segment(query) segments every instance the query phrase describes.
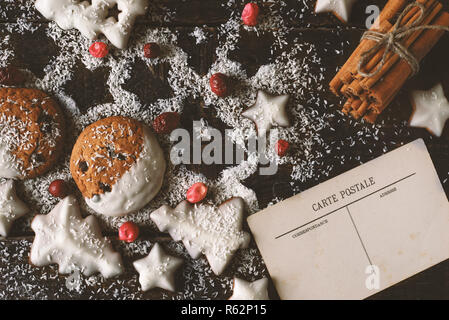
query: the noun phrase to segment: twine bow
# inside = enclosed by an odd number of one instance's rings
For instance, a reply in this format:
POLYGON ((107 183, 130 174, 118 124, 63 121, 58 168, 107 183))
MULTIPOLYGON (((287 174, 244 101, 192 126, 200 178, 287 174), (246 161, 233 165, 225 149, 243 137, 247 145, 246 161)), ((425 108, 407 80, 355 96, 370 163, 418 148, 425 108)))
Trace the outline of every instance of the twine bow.
POLYGON ((400 42, 400 41, 418 30, 427 30, 429 29, 449 31, 448 27, 436 25, 419 25, 423 20, 427 14, 426 9, 421 3, 416 2, 408 5, 401 14, 394 25, 392 31, 385 33, 370 30, 365 32, 362 37, 362 40, 366 39, 376 41, 376 45, 362 54, 358 66, 358 73, 363 76, 369 78, 373 77, 379 73, 385 64, 387 57, 391 52, 395 53, 409 64, 412 70, 412 76, 418 73, 420 68, 418 59, 405 47, 400 42), (381 47, 385 47, 385 51, 381 60, 376 69, 370 73, 363 72, 362 69, 377 52, 381 47), (414 7, 418 7, 420 10, 420 14, 419 18, 408 26, 401 26, 401 23, 404 18, 414 7))

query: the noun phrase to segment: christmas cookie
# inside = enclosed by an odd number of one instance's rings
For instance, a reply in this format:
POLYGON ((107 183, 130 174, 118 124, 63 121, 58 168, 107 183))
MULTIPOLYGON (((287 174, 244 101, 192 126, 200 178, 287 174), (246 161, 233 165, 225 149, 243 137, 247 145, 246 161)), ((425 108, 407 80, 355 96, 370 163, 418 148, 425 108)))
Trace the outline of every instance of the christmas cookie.
POLYGON ((162 150, 148 127, 135 120, 124 117, 114 116, 97 121, 86 128, 79 137, 73 149, 70 164, 70 169, 75 182, 85 198, 88 205, 97 212, 109 216, 121 216, 140 209, 153 199, 160 189, 162 184, 166 166, 162 150))
POLYGON ((234 286, 233 295, 228 300, 269 300, 268 291, 268 279, 264 278, 257 280, 253 282, 248 282, 239 278, 234 278, 234 286))
POLYGON ((240 198, 234 198, 227 201, 217 208, 209 205, 193 205, 186 201, 181 202, 175 209, 165 205, 153 212, 150 216, 161 232, 167 231, 175 241, 182 241, 187 250, 193 259, 199 258, 202 253, 206 256, 212 270, 216 275, 220 275, 224 270, 235 252, 240 248, 245 248, 249 245, 250 235, 242 230, 242 226, 244 209, 244 201, 240 198))
POLYGON ((104 34, 113 45, 121 49, 126 47, 133 25, 137 16, 145 14, 148 7, 148 0, 95 0, 90 3, 86 1, 62 0, 37 0, 35 4, 38 11, 46 18, 55 21, 62 29, 67 30, 72 28, 76 28, 86 37, 92 40, 97 38, 100 33, 104 34), (113 14, 115 8, 120 12, 115 18, 113 14))
POLYGON ((6 237, 7 236, 13 222, 15 220, 26 214, 29 210, 27 206, 17 197, 14 187, 14 183, 13 180, 7 180, 0 183, 0 236, 6 237))
POLYGON ((329 12, 333 12, 337 17, 339 19, 344 22, 348 22, 352 7, 356 0, 317 0, 315 11, 316 13, 329 12))
POLYGON ((289 95, 273 96, 262 91, 258 91, 257 98, 255 104, 243 112, 242 115, 255 123, 259 137, 265 137, 267 132, 274 126, 287 127, 291 125, 286 111, 286 107, 289 99, 289 95))
POLYGON ((442 135, 446 122, 449 118, 449 102, 444 93, 443 87, 441 83, 439 83, 428 91, 413 91, 411 94, 412 103, 414 107, 414 111, 410 120, 410 126, 415 127, 420 127, 425 128, 433 134, 439 137, 442 135))
POLYGON ((32 222, 31 226, 36 235, 31 248, 30 261, 35 266, 43 266, 54 263, 59 264, 59 272, 62 274, 67 274, 78 270, 88 277, 98 271, 106 278, 112 277, 122 273, 123 269, 121 258, 119 254, 113 251, 112 247, 108 239, 103 237, 96 219, 92 216, 82 219, 76 199, 72 196, 68 196, 61 201, 48 215, 37 215, 32 222))
POLYGON ((183 264, 183 260, 166 254, 163 250, 160 245, 156 243, 151 250, 148 256, 142 259, 135 261, 133 264, 139 274, 139 282, 144 292, 156 287, 171 291, 175 291, 175 285, 174 272, 183 264))
POLYGON ((56 102, 43 92, 35 89, 13 88, 1 88, 0 93, 0 177, 18 179, 33 178, 44 173, 52 167, 57 160, 62 150, 64 124, 62 112, 56 102))

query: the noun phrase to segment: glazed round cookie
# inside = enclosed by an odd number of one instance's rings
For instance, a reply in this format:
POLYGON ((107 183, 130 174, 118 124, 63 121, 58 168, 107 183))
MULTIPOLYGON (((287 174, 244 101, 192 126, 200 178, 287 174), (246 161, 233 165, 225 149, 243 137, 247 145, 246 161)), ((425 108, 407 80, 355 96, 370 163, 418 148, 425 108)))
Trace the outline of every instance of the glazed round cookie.
POLYGON ((70 167, 71 173, 78 187, 82 193, 88 205, 97 212, 109 216, 121 216, 140 209, 153 199, 162 186, 166 165, 162 149, 148 127, 137 121, 126 117, 116 116, 99 120, 86 128, 78 138, 71 155, 70 167))
POLYGON ((0 177, 16 179, 34 178, 44 173, 54 165, 62 151, 62 145, 64 137, 64 120, 62 112, 56 102, 45 93, 39 90, 23 88, 0 88, 0 177))

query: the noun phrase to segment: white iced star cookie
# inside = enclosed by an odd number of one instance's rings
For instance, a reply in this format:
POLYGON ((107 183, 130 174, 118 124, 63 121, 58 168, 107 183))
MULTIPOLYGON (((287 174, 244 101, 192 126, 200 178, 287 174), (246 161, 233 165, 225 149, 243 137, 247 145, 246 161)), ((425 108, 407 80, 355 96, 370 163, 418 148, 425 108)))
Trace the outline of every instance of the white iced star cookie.
POLYGON ((413 91, 411 94, 411 99, 414 106, 414 112, 412 115, 410 122, 410 126, 415 127, 421 127, 425 128, 436 136, 440 137, 443 131, 446 122, 449 117, 449 102, 445 96, 442 84, 440 83, 428 91, 413 91))
POLYGON ((134 23, 137 16, 145 14, 148 7, 148 0, 92 0, 90 4, 88 1, 66 0, 37 0, 35 4, 37 10, 47 19, 55 21, 62 29, 67 30, 72 28, 76 28, 86 37, 92 40, 97 38, 100 33, 104 34, 112 44, 118 48, 125 49, 134 23), (119 12, 117 19, 110 15, 110 11, 116 6, 119 12))
POLYGON ((108 239, 103 237, 96 219, 92 216, 82 219, 76 199, 72 196, 68 196, 59 202, 49 214, 45 215, 37 215, 32 222, 31 227, 36 235, 31 248, 30 261, 32 264, 39 267, 54 263, 59 264, 59 273, 64 274, 68 274, 77 270, 88 276, 89 276, 99 271, 106 279, 122 273, 123 269, 121 258, 119 254, 113 251, 111 244, 108 239))
POLYGON ((244 201, 240 198, 232 198, 221 205, 217 208, 213 206, 201 204, 199 205, 193 205, 186 201, 181 202, 177 207, 173 209, 166 205, 153 212, 150 216, 161 232, 167 231, 175 241, 182 241, 193 260, 199 258, 202 253, 206 256, 212 270, 216 275, 220 275, 224 270, 230 261, 235 252, 240 248, 245 248, 249 245, 250 235, 246 232, 242 231, 243 215, 244 211, 244 201))
POLYGON ((234 278, 234 288, 233 295, 228 300, 269 300, 268 291, 268 279, 264 278, 257 280, 253 282, 248 282, 244 280, 238 278, 234 278))
POLYGON ((174 272, 183 264, 183 260, 166 254, 163 250, 160 245, 156 243, 151 250, 148 256, 142 259, 135 261, 133 264, 139 275, 139 282, 143 291, 146 291, 156 287, 175 292, 175 285, 174 272))
POLYGON ((13 222, 17 219, 29 212, 28 208, 17 196, 14 188, 14 184, 13 180, 7 180, 0 183, 0 236, 6 237, 8 234, 13 222))
POLYGON ((318 0, 316 4, 315 11, 316 13, 329 12, 333 12, 341 21, 348 22, 352 7, 356 0, 318 0))
POLYGON ((243 112, 242 115, 255 123, 259 137, 265 137, 266 133, 274 126, 287 127, 291 125, 286 111, 286 107, 289 99, 289 95, 272 96, 260 90, 259 89, 255 104, 243 112))

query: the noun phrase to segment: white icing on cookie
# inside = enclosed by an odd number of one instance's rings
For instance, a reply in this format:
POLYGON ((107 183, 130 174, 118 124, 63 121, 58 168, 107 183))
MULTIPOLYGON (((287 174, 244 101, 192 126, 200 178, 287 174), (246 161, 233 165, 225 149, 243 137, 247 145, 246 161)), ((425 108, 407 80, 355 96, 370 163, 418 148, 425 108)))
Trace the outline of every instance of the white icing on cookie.
POLYGON ((13 116, 7 116, 1 113, 0 118, 0 177, 11 179, 23 179, 26 173, 23 168, 23 164, 13 153, 17 150, 19 146, 29 146, 28 148, 36 147, 34 145, 29 143, 29 134, 23 134, 28 131, 26 130, 27 124, 13 116))
POLYGON ((160 245, 156 243, 151 250, 148 256, 142 259, 135 261, 133 264, 139 275, 139 282, 141 285, 142 291, 146 291, 156 287, 175 292, 175 282, 174 273, 178 267, 182 266, 183 260, 166 254, 163 250, 160 245))
POLYGON ((353 4, 357 1, 355 0, 318 0, 315 9, 315 13, 328 12, 333 12, 339 18, 346 22, 350 19, 349 18, 353 4))
POLYGON ((234 288, 233 295, 228 300, 269 300, 268 291, 268 278, 263 278, 253 282, 248 282, 244 280, 238 278, 234 278, 234 288))
POLYGON ((85 198, 86 202, 92 209, 101 214, 109 216, 121 216, 143 208, 148 203, 156 196, 162 186, 166 165, 162 149, 161 149, 157 140, 148 127, 144 126, 143 133, 143 149, 137 160, 129 170, 123 174, 121 178, 111 187, 111 191, 89 198, 85 198))
POLYGON ((150 216, 161 232, 167 231, 174 240, 183 242, 187 250, 193 259, 197 259, 203 253, 206 257, 214 273, 218 275, 222 273, 231 259, 234 253, 240 248, 244 248, 248 246, 250 238, 249 234, 241 230, 242 226, 244 209, 244 201, 240 198, 234 198, 227 201, 217 208, 207 205, 193 205, 186 201, 181 202, 175 209, 165 205, 153 212, 150 216))
POLYGON ((76 270, 80 270, 84 275, 89 276, 99 271, 106 278, 112 277, 122 273, 123 269, 120 255, 113 251, 111 244, 108 239, 103 237, 96 219, 92 216, 82 219, 76 199, 72 196, 69 196, 64 199, 47 215, 37 215, 32 222, 31 226, 36 235, 31 248, 30 260, 32 264, 39 267, 54 263, 59 264, 59 272, 62 274, 68 274, 76 270))
POLYGON ((5 143, 2 143, 2 139, 0 139, 0 177, 11 179, 22 179, 23 175, 19 169, 16 158, 10 153, 9 148, 5 143))
POLYGON ((255 122, 259 137, 265 137, 266 133, 274 126, 276 125, 284 127, 288 127, 290 124, 286 110, 287 102, 288 104, 289 95, 276 96, 272 96, 262 91, 258 91, 257 99, 254 105, 243 112, 242 115, 247 118, 255 122))
POLYGON ((100 33, 104 34, 113 45, 121 49, 126 48, 134 22, 137 16, 145 14, 148 7, 148 0, 92 0, 92 5, 88 1, 68 0, 37 0, 35 4, 36 8, 45 18, 55 21, 62 29, 67 30, 72 28, 76 28, 86 37, 92 40, 97 38, 100 33), (116 5, 120 12, 118 16, 118 21, 108 13, 116 5))
POLYGON ((29 208, 17 197, 14 187, 14 183, 13 180, 8 180, 0 183, 0 235, 6 237, 14 221, 29 212, 29 208))
POLYGON ((438 83, 437 85, 428 91, 416 91, 412 92, 411 97, 415 110, 410 121, 410 126, 427 128, 430 132, 439 137, 440 137, 444 129, 446 121, 449 119, 449 102, 444 93, 443 87, 441 83, 438 83))

